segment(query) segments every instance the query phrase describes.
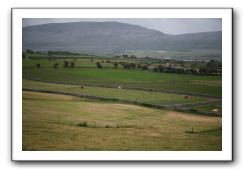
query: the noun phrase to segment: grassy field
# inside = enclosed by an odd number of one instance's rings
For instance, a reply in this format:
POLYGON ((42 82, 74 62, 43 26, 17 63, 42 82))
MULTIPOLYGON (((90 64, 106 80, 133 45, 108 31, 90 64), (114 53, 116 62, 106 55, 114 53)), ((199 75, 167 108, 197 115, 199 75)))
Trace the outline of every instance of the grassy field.
POLYGON ((201 150, 206 151, 210 150, 217 151, 222 150, 221 132, 221 117, 212 117, 182 113, 177 112, 143 107, 139 106, 113 103, 92 101, 69 96, 29 92, 23 92, 23 150, 83 150, 176 150, 197 151, 201 150))
POLYGON ((69 85, 59 84, 40 82, 28 80, 23 80, 23 86, 24 88, 33 89, 41 89, 43 90, 54 91, 72 93, 79 94, 90 95, 94 96, 109 97, 127 100, 132 101, 138 101, 146 103, 161 105, 168 105, 173 104, 188 103, 201 102, 208 101, 211 99, 200 97, 192 97, 192 99, 185 99, 180 95, 178 94, 164 93, 148 91, 131 90, 125 89, 110 88, 98 87, 94 87, 84 86, 84 89, 81 89, 79 85, 69 85))
POLYGON ((190 108, 201 112, 214 112, 214 111, 219 114, 222 114, 222 104, 220 103, 216 104, 214 104, 202 105, 193 106, 190 108))
POLYGON ((75 83, 80 84, 93 84, 112 85, 126 87, 151 88, 156 89, 171 90, 192 93, 206 94, 216 96, 221 96, 222 94, 221 76, 209 76, 191 75, 183 74, 161 73, 154 72, 150 71, 134 70, 126 70, 122 68, 114 69, 111 63, 101 63, 108 68, 98 69, 94 66, 96 66, 95 61, 92 62, 88 59, 78 59, 75 63, 76 68, 62 68, 63 61, 58 61, 60 64, 60 68, 56 69, 52 68, 52 66, 56 61, 49 61, 44 59, 38 60, 33 60, 25 59, 23 62, 23 77, 26 78, 39 80, 43 80, 55 82, 75 83), (36 68, 37 63, 41 64, 41 68, 36 68))
MULTIPOLYGON (((128 70, 121 67, 113 68, 113 63, 107 63, 116 60, 99 57, 92 59, 88 57, 59 59, 50 61, 43 55, 44 58, 28 59, 23 59, 23 88, 78 94, 108 98, 114 98, 129 101, 125 104, 120 101, 104 101, 92 100, 70 96, 62 95, 23 91, 23 150, 109 150, 163 150, 210 151, 208 150, 219 151, 222 149, 221 99, 192 96, 192 99, 185 99, 182 94, 164 93, 156 91, 142 90, 136 90, 131 88, 136 88, 157 89, 189 93, 202 94, 213 96, 222 96, 222 87, 221 76, 205 76, 185 74, 165 73, 154 72, 151 70, 132 69, 128 70), (130 104, 136 102, 154 105, 167 105, 182 104, 212 101, 219 100, 219 103, 210 103, 206 105, 196 105, 183 109, 179 108, 172 110, 156 109, 130 104), (75 68, 64 68, 63 65, 64 60, 75 62, 75 68), (101 63, 103 68, 99 70, 96 66, 97 61, 101 63), (53 68, 53 63, 59 63, 59 68, 53 68), (61 82, 65 84, 47 83, 49 82, 61 82), (216 114, 215 108, 219 117, 214 117, 216 114), (36 64, 40 64, 40 68, 37 68, 36 64), (102 84, 104 87, 97 87, 102 84), (115 86, 111 89, 109 86, 115 86)), ((129 60, 125 62, 140 62, 140 60, 129 60)))

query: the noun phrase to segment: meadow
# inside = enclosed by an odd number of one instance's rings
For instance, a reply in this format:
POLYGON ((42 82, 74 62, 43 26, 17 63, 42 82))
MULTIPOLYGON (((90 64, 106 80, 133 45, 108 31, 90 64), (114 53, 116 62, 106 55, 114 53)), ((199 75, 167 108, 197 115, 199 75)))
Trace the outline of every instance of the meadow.
POLYGON ((76 94, 80 94, 96 96, 107 97, 117 98, 119 99, 133 101, 140 101, 146 103, 164 105, 177 104, 184 103, 188 103, 203 102, 212 100, 208 98, 198 97, 192 97, 192 99, 183 99, 185 98, 181 96, 183 95, 168 93, 164 93, 148 91, 133 90, 125 89, 112 88, 98 87, 83 86, 83 89, 81 89, 80 85, 72 85, 60 84, 41 82, 34 81, 28 80, 23 80, 23 88, 32 89, 40 89, 50 91, 64 92, 76 94))
POLYGON ((120 67, 116 69, 112 67, 112 63, 102 63, 105 67, 101 69, 96 69, 96 61, 100 61, 102 60, 94 60, 91 63, 90 59, 77 59, 74 68, 62 68, 63 60, 55 61, 50 61, 46 59, 42 59, 40 60, 23 60, 23 78, 31 79, 36 80, 43 80, 53 82, 60 82, 78 84, 95 84, 109 86, 119 86, 133 88, 146 88, 159 89, 173 91, 177 91, 189 93, 202 94, 220 97, 222 93, 221 76, 204 76, 184 74, 159 73, 150 71, 137 70, 126 70, 120 67), (56 69, 52 67, 55 62, 60 63, 60 68, 56 69), (39 63, 41 67, 37 69, 36 64, 39 63))
POLYGON ((70 96, 33 92, 23 92, 23 151, 43 151, 58 150, 64 151, 68 150, 80 151, 111 150, 115 151, 125 150, 123 151, 133 150, 180 151, 220 151, 222 146, 221 136, 222 131, 221 126, 221 117, 213 117, 183 113, 172 111, 149 108, 133 105, 93 101, 70 96))
POLYGON ((65 150, 77 151, 82 150, 126 150, 131 151, 135 150, 180 151, 222 151, 222 107, 221 103, 222 87, 222 79, 221 75, 201 75, 154 72, 150 67, 160 64, 155 61, 146 62, 141 59, 119 59, 104 57, 99 57, 79 56, 73 57, 65 56, 57 58, 48 58, 46 54, 36 54, 29 58, 24 58, 22 64, 23 110, 23 151, 38 151, 42 150, 46 151, 65 150), (121 61, 138 64, 146 64, 150 65, 148 70, 137 69, 124 69, 120 63, 116 69, 112 63, 121 61), (113 98, 116 100, 103 100, 88 98, 82 96, 94 96, 104 98, 113 98), (183 105, 177 109, 169 108, 158 108, 157 105, 166 105, 173 107, 176 105, 183 105), (74 62, 74 67, 64 67, 64 61, 74 62), (101 63, 102 68, 98 68, 96 64, 97 62, 101 63), (145 103, 145 105, 133 104, 136 102, 145 103), (54 68, 55 62, 60 66, 54 68), (147 105, 155 105, 157 106, 145 106, 147 105), (127 102, 120 102, 124 100, 127 102))

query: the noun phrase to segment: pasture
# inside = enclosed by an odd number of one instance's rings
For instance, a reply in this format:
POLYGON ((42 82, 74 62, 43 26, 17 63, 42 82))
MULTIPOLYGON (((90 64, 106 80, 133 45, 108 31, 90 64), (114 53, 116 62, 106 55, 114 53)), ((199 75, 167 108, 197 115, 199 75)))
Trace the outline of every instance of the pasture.
POLYGON ((109 150, 113 151, 120 150, 150 150, 175 151, 179 150, 184 151, 222 151, 221 132, 221 117, 214 117, 189 114, 172 111, 155 109, 132 105, 94 101, 70 96, 59 95, 33 92, 23 92, 23 150, 35 151, 68 150, 73 151, 85 150, 83 151, 104 150, 109 150))
MULTIPOLYGON (((128 59, 120 60, 113 58, 80 56, 76 58, 65 56, 67 58, 47 58, 45 53, 40 57, 35 53, 35 57, 31 59, 27 58, 23 59, 22 73, 23 77, 22 85, 23 89, 23 151, 38 151, 42 150, 46 151, 65 150, 77 151, 82 150, 110 150, 108 151, 124 150, 133 151, 131 150, 194 151, 222 151, 222 122, 221 113, 222 77, 214 75, 201 75, 155 72, 150 68, 160 63, 148 62, 144 62, 140 59, 128 59), (141 64, 146 64, 150 65, 148 70, 143 70, 138 68, 130 69, 125 69, 120 63, 116 69, 112 63, 120 61, 124 61, 128 63, 141 64), (114 100, 104 99, 95 99, 81 96, 90 96, 104 98, 114 98, 114 100), (65 61, 74 63, 73 67, 64 67, 65 61), (96 62, 100 62, 103 68, 98 68, 96 62), (175 107, 175 105, 184 105, 181 107, 175 107), (36 92, 27 91, 25 90, 36 90, 36 92), (156 107, 166 105, 170 107, 156 107), (50 94, 57 92, 61 94, 50 94), (55 62, 58 66, 54 67, 55 62), (208 97, 201 96, 206 94, 208 97), (138 102, 144 104, 136 104, 138 102), (75 95, 80 97, 71 96, 75 95)), ((185 64, 190 67, 190 62, 185 64)))
POLYGON ((51 91, 64 92, 76 94, 81 94, 94 96, 109 97, 115 98, 132 101, 140 101, 146 103, 152 104, 165 105, 185 103, 190 103, 201 102, 210 101, 211 99, 200 97, 192 97, 192 99, 185 99, 182 95, 169 93, 164 93, 148 91, 133 90, 123 89, 114 88, 96 87, 85 86, 82 90, 80 86, 81 85, 74 85, 56 84, 52 83, 40 82, 28 80, 23 80, 23 87, 29 89, 39 89, 51 91))
POLYGON ((101 69, 96 68, 96 62, 97 60, 93 59, 93 62, 89 61, 92 59, 77 59, 74 68, 64 68, 62 65, 64 60, 54 61, 50 61, 46 59, 35 60, 25 59, 23 62, 23 78, 48 81, 53 82, 73 83, 78 84, 95 84, 109 86, 119 86, 133 88, 133 87, 142 88, 160 89, 164 90, 185 92, 189 93, 202 94, 214 96, 221 96, 222 93, 221 76, 212 76, 204 75, 206 76, 185 74, 163 73, 154 72, 150 70, 145 70, 145 71, 136 69, 134 70, 126 70, 120 67, 116 68, 112 68, 112 63, 100 62, 105 67, 101 69), (53 69, 52 65, 57 62, 61 65, 58 69, 53 69), (40 68, 35 67, 38 62, 40 64, 40 68))

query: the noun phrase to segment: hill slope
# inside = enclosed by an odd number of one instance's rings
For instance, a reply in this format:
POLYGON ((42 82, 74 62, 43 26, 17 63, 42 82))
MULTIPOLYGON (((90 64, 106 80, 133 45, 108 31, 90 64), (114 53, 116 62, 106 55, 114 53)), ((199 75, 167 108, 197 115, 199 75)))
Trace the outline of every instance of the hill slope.
POLYGON ((159 31, 149 29, 139 26, 116 22, 74 22, 72 23, 55 23, 25 27, 23 29, 23 50, 29 49, 36 50, 57 50, 80 51, 89 51, 102 52, 106 51, 119 52, 127 50, 199 50, 221 50, 222 38, 222 31, 214 32, 209 32, 175 35, 165 34, 159 31))

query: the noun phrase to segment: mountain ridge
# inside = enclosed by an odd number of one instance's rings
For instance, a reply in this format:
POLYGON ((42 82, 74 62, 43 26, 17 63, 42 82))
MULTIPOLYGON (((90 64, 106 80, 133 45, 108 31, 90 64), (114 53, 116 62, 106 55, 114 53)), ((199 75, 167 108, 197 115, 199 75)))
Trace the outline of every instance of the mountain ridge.
POLYGON ((172 50, 176 51, 183 50, 197 50, 201 49, 208 50, 222 50, 222 31, 204 32, 174 35, 166 34, 157 30, 149 29, 141 26, 118 22, 69 22, 67 23, 52 23, 22 27, 23 33, 22 37, 23 50, 29 49, 46 51, 51 50, 83 51, 94 51, 99 52, 103 51, 122 52, 128 50, 172 50))

